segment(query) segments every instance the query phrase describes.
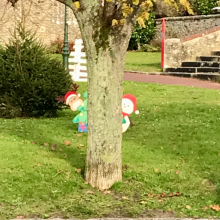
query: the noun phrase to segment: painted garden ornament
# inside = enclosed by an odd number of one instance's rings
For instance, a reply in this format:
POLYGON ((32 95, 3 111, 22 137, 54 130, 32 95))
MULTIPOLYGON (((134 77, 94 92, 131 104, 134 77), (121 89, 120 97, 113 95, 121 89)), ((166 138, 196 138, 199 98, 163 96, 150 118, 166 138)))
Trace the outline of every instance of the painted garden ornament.
POLYGON ((65 104, 69 106, 72 111, 80 111, 80 112, 77 116, 76 115, 72 121, 74 123, 78 123, 78 131, 81 132, 87 132, 88 123, 87 122, 87 92, 84 93, 83 96, 85 98, 84 102, 80 97, 80 94, 77 93, 78 86, 75 84, 73 84, 72 90, 67 92, 65 96, 64 97, 60 96, 58 97, 58 101, 62 101, 66 103, 65 104))
POLYGON ((124 133, 129 127, 130 126, 134 126, 134 125, 131 121, 129 117, 129 115, 133 113, 134 112, 135 114, 139 114, 139 111, 137 109, 137 102, 136 97, 130 94, 125 94, 122 99, 122 133, 124 133))

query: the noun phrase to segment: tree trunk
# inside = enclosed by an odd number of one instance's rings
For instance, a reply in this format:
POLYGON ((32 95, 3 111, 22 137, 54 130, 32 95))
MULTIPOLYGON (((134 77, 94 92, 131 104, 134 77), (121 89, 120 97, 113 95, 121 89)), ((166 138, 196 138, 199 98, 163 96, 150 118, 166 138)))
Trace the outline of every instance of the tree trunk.
POLYGON ((122 38, 120 35, 116 36, 109 35, 106 40, 106 32, 104 31, 98 38, 94 37, 94 28, 89 25, 85 25, 81 30, 86 52, 87 58, 88 84, 88 132, 87 151, 86 164, 85 181, 93 186, 102 190, 110 188, 115 182, 122 181, 122 157, 121 153, 122 131, 122 108, 123 82, 124 68, 126 52, 131 33, 131 29, 127 26, 126 31, 122 38), (105 41, 101 40, 105 37, 105 41))

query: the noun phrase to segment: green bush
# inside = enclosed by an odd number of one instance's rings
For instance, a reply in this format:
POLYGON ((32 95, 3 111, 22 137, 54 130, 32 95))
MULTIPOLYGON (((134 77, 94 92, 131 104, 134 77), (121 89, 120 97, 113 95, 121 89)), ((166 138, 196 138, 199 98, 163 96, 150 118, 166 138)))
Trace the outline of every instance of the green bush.
MULTIPOLYGON (((62 38, 58 37, 57 36, 56 40, 52 41, 50 47, 49 45, 48 50, 51 52, 49 53, 58 54, 62 54, 64 45, 64 40, 62 38)), ((75 44, 73 41, 70 41, 68 42, 69 52, 74 51, 74 48, 73 48, 75 44)))
POLYGON ((140 52, 160 52, 161 50, 161 48, 160 47, 156 47, 152 45, 148 44, 143 44, 145 45, 141 45, 140 49, 137 50, 140 52))
POLYGON ((155 33, 155 15, 154 13, 150 13, 150 15, 149 19, 145 22, 146 28, 141 27, 138 23, 136 25, 133 32, 129 43, 128 50, 135 50, 139 49, 144 45, 148 45, 153 38, 155 33))
POLYGON ((55 98, 59 95, 64 95, 69 89, 71 85, 71 78, 68 72, 64 68, 61 62, 56 59, 50 57, 45 48, 36 40, 35 36, 30 33, 30 31, 25 31, 23 27, 19 27, 8 45, 4 48, 0 50, 0 70, 1 68, 0 77, 0 117, 10 118, 17 117, 27 117, 50 116, 55 116, 58 109, 62 107, 55 98))
POLYGON ((207 15, 212 13, 211 9, 217 6, 218 6, 218 0, 194 0, 193 3, 193 8, 196 13, 202 15, 207 15))

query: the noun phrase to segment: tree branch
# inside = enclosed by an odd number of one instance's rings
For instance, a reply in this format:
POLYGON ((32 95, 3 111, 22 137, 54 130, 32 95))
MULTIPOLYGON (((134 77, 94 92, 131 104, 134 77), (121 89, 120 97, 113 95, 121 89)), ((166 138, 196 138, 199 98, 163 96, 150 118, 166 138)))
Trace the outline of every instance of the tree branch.
POLYGON ((73 5, 73 4, 72 0, 55 0, 57 1, 68 6, 68 7, 72 9, 74 14, 78 11, 77 10, 73 5))

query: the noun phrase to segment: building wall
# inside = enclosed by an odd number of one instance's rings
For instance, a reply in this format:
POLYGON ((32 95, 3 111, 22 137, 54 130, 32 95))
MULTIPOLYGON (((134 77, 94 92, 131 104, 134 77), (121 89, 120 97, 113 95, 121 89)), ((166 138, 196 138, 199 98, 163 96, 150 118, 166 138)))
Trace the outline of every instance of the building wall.
MULTIPOLYGON (((19 20, 24 21, 26 27, 36 33, 42 43, 49 46, 51 42, 59 38, 63 39, 64 31, 64 15, 65 7, 63 4, 59 3, 54 0, 20 0, 14 9, 10 4, 7 4, 7 0, 0 0, 0 44, 5 46, 5 43, 8 43, 11 33, 19 20)), ((75 18, 71 9, 68 9, 69 19, 68 17, 69 27, 69 41, 72 42, 77 38, 81 38, 79 29, 75 18)))
POLYGON ((218 28, 210 29, 208 30, 196 35, 192 35, 192 36, 180 39, 176 38, 166 39, 165 44, 165 68, 172 67, 180 67, 183 61, 196 61, 196 57, 199 56, 210 56, 212 51, 220 51, 220 27, 216 27, 218 28))
MULTIPOLYGON (((166 20, 166 39, 175 38, 181 39, 182 38, 196 34, 215 27, 220 26, 220 14, 216 14, 216 15, 201 16, 197 16, 177 17, 167 17, 166 20)), ((162 19, 157 19, 156 22, 156 27, 155 36, 153 40, 152 39, 152 44, 156 46, 160 46, 161 42, 162 19)))

